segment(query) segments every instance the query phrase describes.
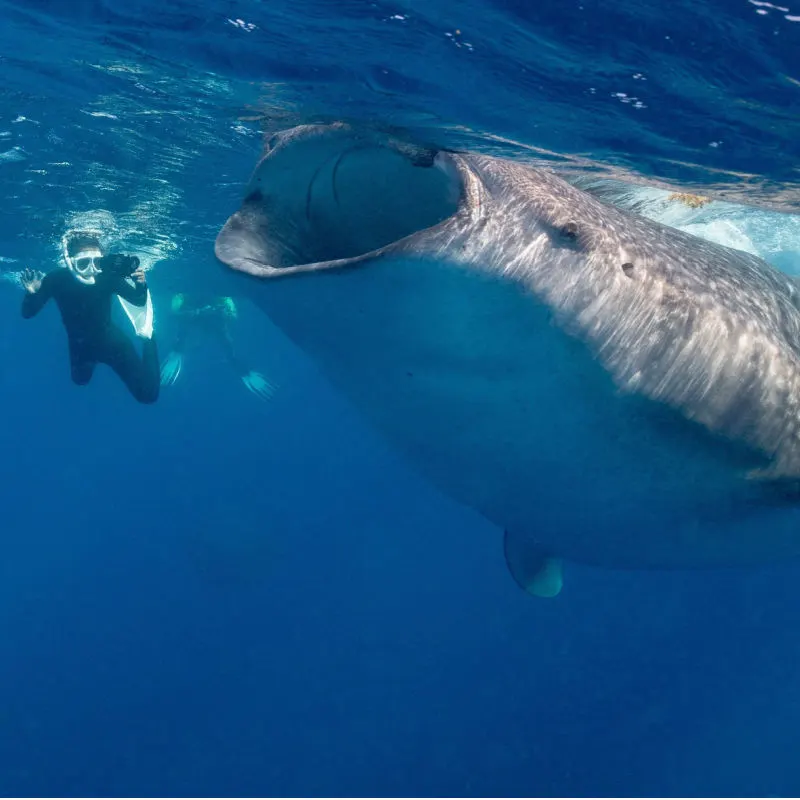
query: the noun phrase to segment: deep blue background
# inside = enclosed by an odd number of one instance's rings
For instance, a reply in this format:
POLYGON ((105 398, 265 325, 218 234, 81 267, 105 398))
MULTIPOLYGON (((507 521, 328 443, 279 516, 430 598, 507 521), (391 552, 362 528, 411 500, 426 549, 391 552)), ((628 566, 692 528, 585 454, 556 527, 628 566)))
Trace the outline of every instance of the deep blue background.
POLYGON ((800 25, 775 12, 759 17, 750 3, 541 3, 427 2, 423 14, 414 3, 214 3, 48 2, 0 3, 3 83, 0 250, 10 274, 26 264, 50 269, 59 235, 73 213, 105 207, 121 220, 123 244, 160 256, 151 277, 163 354, 172 335, 165 312, 171 293, 197 282, 234 292, 242 309, 236 338, 252 364, 281 385, 273 402, 264 406, 244 391, 211 342, 192 345, 181 380, 152 407, 139 407, 106 370, 82 390, 69 384, 64 335, 53 307, 31 322, 19 318, 20 290, 0 283, 3 521, 0 566, 0 793, 8 795, 583 795, 796 795, 800 790, 796 743, 800 713, 798 568, 704 573, 616 573, 568 565, 565 589, 555 602, 535 602, 520 592, 504 570, 500 531, 442 497, 408 471, 252 305, 212 257, 213 236, 235 206, 260 147, 255 109, 267 111, 267 128, 287 120, 331 113, 379 120, 510 155, 569 157, 666 176, 727 183, 757 200, 797 208, 797 110, 800 25), (642 96, 647 109, 619 102, 615 91, 642 96), (751 176, 683 168, 673 160, 751 176), (249 32, 228 22, 239 18, 258 27, 249 32))

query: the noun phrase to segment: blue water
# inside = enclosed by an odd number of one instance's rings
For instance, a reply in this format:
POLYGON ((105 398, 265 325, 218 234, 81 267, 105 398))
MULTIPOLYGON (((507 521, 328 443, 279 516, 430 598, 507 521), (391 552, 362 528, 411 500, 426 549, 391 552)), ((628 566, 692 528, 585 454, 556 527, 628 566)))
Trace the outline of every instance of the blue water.
POLYGON ((688 2, 445 0, 382 2, 23 0, 0 3, 0 251, 7 280, 0 284, 3 521, 0 566, 0 795, 797 795, 800 785, 795 741, 800 715, 799 569, 793 567, 696 573, 624 573, 572 566, 560 598, 540 603, 524 596, 507 575, 497 529, 444 498, 410 472, 254 306, 213 257, 213 238, 239 200, 265 130, 314 119, 349 118, 405 128, 428 140, 630 181, 691 188, 752 206, 729 214, 738 237, 784 270, 800 270, 800 192, 800 6, 796 0, 688 2), (280 387, 268 405, 246 392, 212 340, 192 343, 180 380, 153 406, 136 405, 111 373, 100 370, 86 389, 70 384, 63 331, 52 307, 30 322, 19 317, 21 267, 53 268, 64 229, 87 222, 99 222, 148 266, 163 351, 174 332, 166 312, 172 293, 196 286, 237 296, 241 312, 234 335, 245 358, 280 387))

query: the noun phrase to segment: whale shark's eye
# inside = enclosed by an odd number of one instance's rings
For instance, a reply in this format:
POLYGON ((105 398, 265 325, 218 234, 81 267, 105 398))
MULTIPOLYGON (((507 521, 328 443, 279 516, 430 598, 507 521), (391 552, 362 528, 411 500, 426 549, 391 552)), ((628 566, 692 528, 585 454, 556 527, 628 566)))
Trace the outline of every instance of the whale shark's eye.
POLYGON ((574 222, 568 222, 561 228, 561 234, 566 238, 572 240, 576 240, 578 233, 578 225, 574 222))

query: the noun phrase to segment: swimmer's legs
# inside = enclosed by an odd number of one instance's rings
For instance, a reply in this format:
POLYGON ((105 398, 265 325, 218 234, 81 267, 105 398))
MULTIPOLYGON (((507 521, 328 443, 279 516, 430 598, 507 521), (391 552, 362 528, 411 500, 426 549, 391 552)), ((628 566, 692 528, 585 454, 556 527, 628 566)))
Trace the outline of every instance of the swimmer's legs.
POLYGON ((236 353, 232 335, 226 320, 219 331, 221 341, 226 354, 227 361, 237 373, 245 388, 253 394, 263 400, 271 399, 275 391, 275 386, 268 381, 265 376, 247 367, 239 358, 236 353))
POLYGON ((91 380, 97 361, 92 358, 86 353, 82 353, 79 348, 70 345, 70 364, 72 381, 76 384, 82 386, 87 385, 91 380))
POLYGON ((156 339, 154 334, 150 339, 144 339, 142 357, 139 356, 133 343, 118 327, 112 325, 108 330, 102 349, 102 356, 99 360, 111 367, 122 380, 134 398, 141 403, 153 403, 158 399, 160 387, 160 369, 156 339))
POLYGON ((160 383, 164 386, 171 386, 176 382, 181 372, 182 366, 182 353, 188 332, 188 326, 185 319, 179 317, 178 322, 178 332, 172 348, 160 368, 160 383))

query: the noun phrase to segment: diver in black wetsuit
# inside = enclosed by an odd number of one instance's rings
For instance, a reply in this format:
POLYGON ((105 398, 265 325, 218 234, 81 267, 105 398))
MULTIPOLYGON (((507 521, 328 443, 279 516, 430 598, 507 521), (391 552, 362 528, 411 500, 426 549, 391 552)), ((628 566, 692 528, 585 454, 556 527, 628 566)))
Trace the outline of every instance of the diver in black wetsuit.
POLYGON ((140 358, 133 343, 111 319, 111 305, 114 294, 141 308, 146 305, 148 289, 144 271, 138 268, 138 258, 115 255, 104 257, 101 246, 96 237, 88 234, 77 234, 66 245, 63 253, 68 269, 56 269, 46 275, 29 269, 23 273, 21 281, 26 293, 22 303, 22 316, 27 319, 36 315, 51 298, 57 303, 68 338, 72 381, 81 386, 89 383, 98 362, 110 366, 123 381, 134 398, 141 403, 153 403, 158 399, 160 383, 160 368, 155 336, 144 334, 143 354, 140 358))
POLYGON ((177 324, 177 334, 172 347, 161 369, 161 383, 165 386, 172 386, 181 374, 185 344, 191 333, 197 331, 206 333, 218 339, 224 349, 226 359, 247 389, 259 399, 268 400, 274 395, 275 388, 264 375, 249 368, 237 355, 230 326, 238 318, 238 311, 234 300, 230 296, 205 298, 209 301, 204 303, 199 293, 192 297, 179 293, 172 298, 171 309, 177 324))

